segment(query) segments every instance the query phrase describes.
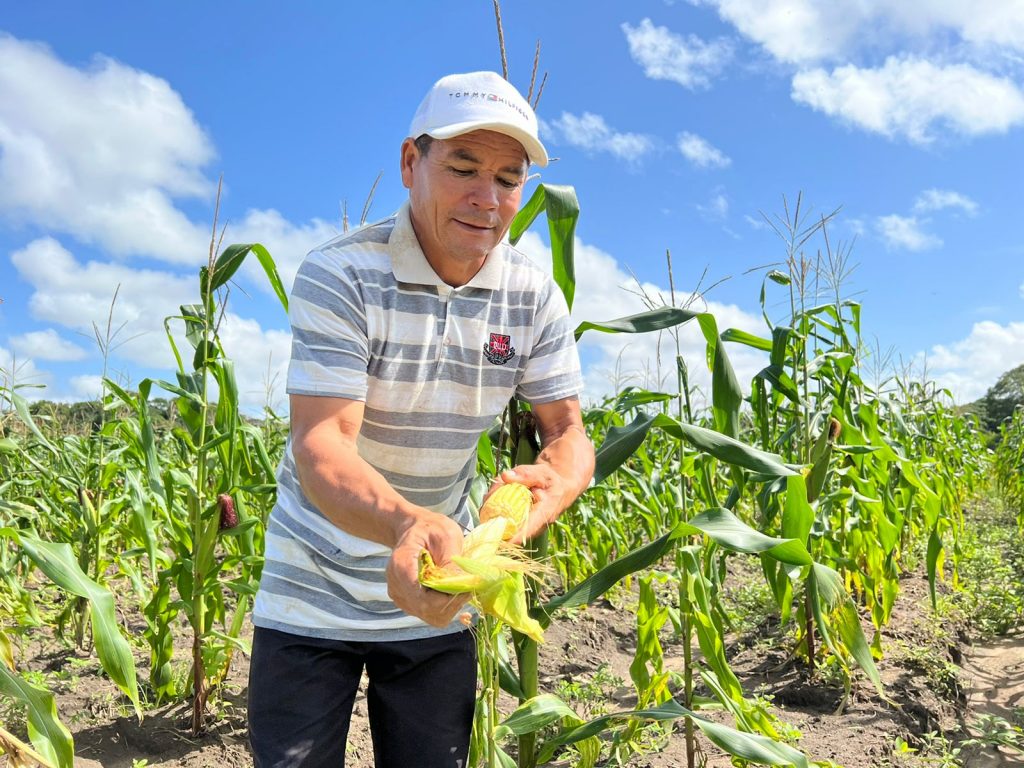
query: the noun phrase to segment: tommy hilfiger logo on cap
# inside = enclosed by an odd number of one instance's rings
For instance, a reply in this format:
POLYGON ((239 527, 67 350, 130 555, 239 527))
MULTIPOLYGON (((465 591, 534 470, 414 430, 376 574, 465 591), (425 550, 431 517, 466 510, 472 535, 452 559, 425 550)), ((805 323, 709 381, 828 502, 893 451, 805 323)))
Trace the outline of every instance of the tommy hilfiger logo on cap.
POLYGON ((512 100, 495 93, 475 91, 472 92, 466 91, 449 92, 449 99, 486 99, 487 101, 496 102, 507 106, 515 110, 522 116, 524 120, 529 121, 529 115, 523 108, 512 100))
POLYGON ((510 336, 496 333, 489 333, 490 342, 483 345, 484 354, 488 361, 497 365, 503 365, 511 359, 515 354, 515 348, 510 345, 510 336))

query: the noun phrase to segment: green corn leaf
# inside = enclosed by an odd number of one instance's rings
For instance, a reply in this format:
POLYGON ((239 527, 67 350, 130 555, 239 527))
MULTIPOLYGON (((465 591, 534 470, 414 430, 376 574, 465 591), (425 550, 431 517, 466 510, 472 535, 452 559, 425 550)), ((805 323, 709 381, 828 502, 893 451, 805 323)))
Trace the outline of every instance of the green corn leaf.
POLYGON ((4 664, 0 664, 0 694, 25 704, 28 711, 28 725, 29 737, 33 746, 46 761, 57 768, 72 768, 74 761, 74 749, 72 735, 59 719, 53 694, 28 683, 4 664))
POLYGON ((928 543, 926 560, 930 599, 933 610, 937 610, 937 597, 936 588, 943 552, 943 547, 941 538, 938 533, 937 526, 930 531, 928 543))
POLYGON ((619 394, 615 402, 614 410, 620 413, 624 413, 634 409, 640 406, 656 403, 670 402, 675 399, 675 396, 667 393, 653 392, 644 390, 636 390, 629 388, 619 394))
POLYGON ((514 669, 507 658, 499 656, 497 657, 499 676, 499 682, 501 689, 521 701, 526 698, 518 673, 514 669))
POLYGON ((207 314, 202 304, 190 304, 188 305, 180 305, 180 319, 184 321, 186 332, 186 338, 194 350, 205 338, 207 332, 205 319, 207 314))
POLYGON ((497 474, 497 469, 492 442, 488 435, 487 431, 482 431, 478 439, 477 448, 477 458, 478 474, 481 469, 487 476, 492 477, 497 474))
POLYGON ((193 369, 198 370, 208 365, 220 357, 219 349, 214 342, 207 340, 202 340, 196 345, 193 360, 193 369))
POLYGON ((799 394, 798 388, 791 377, 780 365, 772 364, 758 372, 754 377, 756 379, 762 379, 771 383, 774 389, 782 394, 793 403, 799 406, 803 404, 799 394))
POLYGON ((707 355, 712 374, 712 410, 714 415, 716 430, 734 439, 739 436, 739 409, 742 402, 742 392, 733 368, 721 340, 718 335, 717 324, 712 314, 703 313, 697 318, 707 344, 707 355))
POLYGON ((574 187, 560 185, 540 184, 524 207, 514 218, 509 231, 510 242, 514 245, 542 210, 546 212, 552 253, 552 271, 555 282, 561 289, 570 310, 573 304, 576 282, 574 264, 574 249, 575 229, 580 210, 574 187))
POLYGON ((140 720, 142 712, 136 679, 136 671, 130 647, 119 628, 113 596, 109 591, 92 580, 82 571, 70 546, 65 543, 46 542, 27 533, 9 528, 0 529, 0 536, 12 537, 47 577, 64 590, 88 600, 91 608, 94 641, 101 664, 112 681, 129 697, 140 720))
POLYGON ((837 621, 837 631, 844 644, 849 650, 858 665, 865 673, 874 685, 879 696, 885 697, 880 677, 868 642, 863 632, 857 608, 851 597, 846 597, 836 615, 837 621))
POLYGON ((686 440, 699 449, 727 463, 755 472, 776 477, 793 475, 798 473, 784 465, 780 457, 749 446, 722 433, 678 422, 664 414, 659 414, 653 418, 653 424, 674 437, 686 440))
POLYGON ((803 543, 795 539, 780 539, 768 536, 747 525, 728 509, 722 508, 713 508, 700 513, 679 526, 688 534, 705 534, 722 546, 735 551, 751 554, 765 553, 782 562, 797 566, 809 565, 813 562, 803 543))
POLYGON ((208 285, 201 285, 203 295, 213 291, 227 283, 244 261, 245 257, 251 249, 251 244, 232 244, 225 248, 215 262, 212 278, 208 285))
POLYGON ((10 392, 9 396, 15 408, 15 411, 19 418, 29 429, 32 434, 38 442, 53 454, 57 454, 57 450, 42 433, 36 424, 29 410, 28 402, 20 395, 15 392, 10 392))
POLYGON ((531 610, 531 614, 545 629, 550 623, 552 613, 559 608, 571 608, 590 604, 624 577, 648 567, 662 557, 673 546, 676 539, 683 535, 683 529, 677 528, 649 543, 636 549, 612 562, 568 591, 531 610))
POLYGON ((802 476, 788 476, 785 506, 783 510, 781 533, 784 538, 791 538, 806 544, 808 536, 814 521, 814 513, 808 502, 807 484, 802 476))
POLYGON ((215 262, 212 280, 208 280, 208 274, 205 267, 200 270, 200 294, 207 302, 211 300, 212 293, 229 281, 241 266, 250 251, 256 255, 275 293, 287 313, 288 307, 288 300, 273 259, 264 246, 258 243, 234 244, 226 247, 215 262))
POLYGON ((788 343, 790 336, 794 334, 793 328, 785 326, 778 326, 772 329, 772 341, 770 351, 770 362, 772 365, 783 366, 785 362, 788 343))
POLYGON ((679 422, 664 414, 653 415, 644 413, 637 416, 629 426, 609 430, 609 436, 597 452, 596 478, 605 479, 629 457, 643 441, 650 429, 656 427, 678 439, 684 439, 699 449, 727 463, 770 477, 792 476, 798 473, 784 465, 780 457, 749 446, 718 432, 679 422))
POLYGON ((277 270, 276 265, 270 254, 262 244, 254 243, 252 246, 252 252, 255 253, 268 279, 275 294, 287 314, 289 306, 288 298, 277 270))
POLYGON ((586 321, 577 326, 574 334, 577 342, 586 331, 591 330, 607 333, 643 333, 660 330, 686 323, 701 314, 692 311, 673 307, 662 307, 657 309, 611 320, 599 322, 586 321))
POLYGON ((656 707, 615 713, 596 718, 578 727, 564 730, 548 742, 552 745, 566 745, 597 735, 612 726, 633 719, 656 721, 665 721, 689 717, 708 739, 731 755, 761 764, 810 768, 810 764, 805 755, 789 746, 757 734, 747 733, 704 719, 672 699, 656 707))
POLYGON ((595 453, 595 470, 592 484, 598 485, 602 482, 625 462, 636 451, 646 438, 652 422, 647 416, 642 415, 628 425, 611 427, 607 432, 604 440, 595 453))
POLYGON ((582 720, 575 711, 559 698, 551 694, 541 694, 530 699, 522 704, 495 729, 494 738, 499 739, 512 735, 518 736, 533 733, 561 720, 568 718, 582 724, 582 720))
POLYGON ((772 352, 772 341, 755 335, 748 332, 733 328, 729 328, 722 332, 720 337, 722 341, 734 342, 743 344, 752 348, 768 352, 772 352))
POLYGON ((856 606, 846 591, 840 574, 826 565, 814 562, 808 581, 815 623, 822 638, 836 657, 845 664, 844 655, 836 645, 826 615, 827 611, 836 614, 839 622, 834 626, 843 644, 874 685, 880 696, 884 695, 880 678, 861 626, 856 606))

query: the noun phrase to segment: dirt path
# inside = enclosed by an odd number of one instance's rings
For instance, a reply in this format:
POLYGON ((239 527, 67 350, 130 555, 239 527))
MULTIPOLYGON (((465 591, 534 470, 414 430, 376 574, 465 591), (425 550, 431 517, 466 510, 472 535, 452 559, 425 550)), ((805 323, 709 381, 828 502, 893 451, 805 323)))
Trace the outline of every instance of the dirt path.
MULTIPOLYGON (((964 661, 963 670, 964 679, 968 682, 967 697, 967 707, 972 716, 991 715, 1014 723, 1014 710, 1024 708, 1024 629, 986 643, 973 645, 964 661)), ((965 764, 970 768, 999 768, 1024 765, 1024 754, 1007 749, 990 747, 971 757, 965 764)))

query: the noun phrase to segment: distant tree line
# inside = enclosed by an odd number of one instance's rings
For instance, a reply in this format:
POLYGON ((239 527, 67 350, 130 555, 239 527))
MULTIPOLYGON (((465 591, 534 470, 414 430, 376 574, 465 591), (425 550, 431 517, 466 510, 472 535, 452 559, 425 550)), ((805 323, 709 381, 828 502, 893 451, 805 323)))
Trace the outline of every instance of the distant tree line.
POLYGON ((1017 407, 1024 406, 1024 364, 1003 373, 995 384, 990 388, 983 397, 968 406, 966 409, 976 414, 985 428, 992 432, 997 432, 1001 424, 1012 417, 1013 412, 1017 407))

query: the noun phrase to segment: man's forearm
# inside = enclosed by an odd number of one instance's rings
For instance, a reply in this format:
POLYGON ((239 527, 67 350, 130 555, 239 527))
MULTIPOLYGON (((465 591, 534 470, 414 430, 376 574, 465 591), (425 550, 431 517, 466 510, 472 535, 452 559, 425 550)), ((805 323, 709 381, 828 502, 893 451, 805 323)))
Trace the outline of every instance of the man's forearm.
POLYGON ((335 430, 333 435, 327 430, 318 430, 293 443, 292 451, 303 492, 327 519, 347 533, 394 548, 404 531, 417 520, 432 514, 429 510, 410 503, 394 490, 382 475, 359 456, 354 444, 335 430))

